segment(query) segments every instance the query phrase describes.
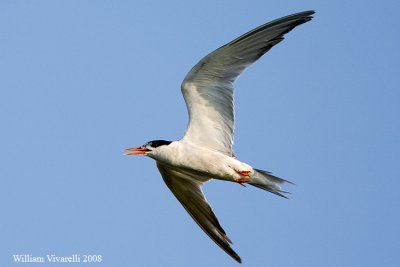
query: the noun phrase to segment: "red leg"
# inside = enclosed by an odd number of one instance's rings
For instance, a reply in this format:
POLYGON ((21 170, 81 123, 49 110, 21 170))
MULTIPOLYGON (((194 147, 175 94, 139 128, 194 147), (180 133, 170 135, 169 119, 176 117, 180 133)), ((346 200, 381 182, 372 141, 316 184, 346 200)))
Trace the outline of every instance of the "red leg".
POLYGON ((249 177, 250 175, 250 171, 238 171, 238 173, 244 176, 249 177))

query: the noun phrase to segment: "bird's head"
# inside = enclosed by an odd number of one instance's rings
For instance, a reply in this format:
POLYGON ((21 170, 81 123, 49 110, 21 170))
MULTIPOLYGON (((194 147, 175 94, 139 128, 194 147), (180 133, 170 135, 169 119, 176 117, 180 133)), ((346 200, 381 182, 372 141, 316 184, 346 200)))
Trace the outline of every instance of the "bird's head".
POLYGON ((127 153, 124 155, 140 155, 151 156, 152 152, 156 150, 157 150, 157 148, 168 145, 173 141, 159 140, 152 140, 154 141, 150 141, 143 145, 139 147, 135 147, 126 149, 127 153))

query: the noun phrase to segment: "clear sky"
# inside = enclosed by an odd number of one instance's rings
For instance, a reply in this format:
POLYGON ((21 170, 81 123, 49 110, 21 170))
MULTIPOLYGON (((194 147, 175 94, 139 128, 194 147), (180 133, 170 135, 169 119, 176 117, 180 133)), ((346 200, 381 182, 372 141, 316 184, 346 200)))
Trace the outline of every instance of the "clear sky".
POLYGON ((242 75, 236 84, 236 120, 235 152, 240 160, 294 182, 284 188, 292 193, 289 201, 253 187, 245 188, 233 183, 213 181, 205 185, 204 191, 222 225, 234 243, 233 247, 243 259, 243 266, 364 266, 399 266, 400 230, 400 151, 399 1, 286 1, 72 1, 0 1, 0 213, 0 266, 30 266, 34 264, 14 264, 12 254, 68 256, 74 254, 102 255, 103 262, 94 266, 239 266, 201 231, 165 186, 152 159, 142 157, 123 157, 123 150, 156 139, 176 140, 182 138, 187 122, 187 112, 180 91, 180 83, 190 68, 208 53, 253 28, 271 20, 296 12, 312 9, 317 10, 314 20, 288 33, 286 40, 275 47, 242 75))

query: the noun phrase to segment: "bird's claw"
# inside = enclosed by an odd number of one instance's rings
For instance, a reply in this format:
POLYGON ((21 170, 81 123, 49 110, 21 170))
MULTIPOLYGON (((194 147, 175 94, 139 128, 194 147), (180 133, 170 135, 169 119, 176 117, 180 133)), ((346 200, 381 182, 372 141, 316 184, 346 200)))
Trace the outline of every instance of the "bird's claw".
POLYGON ((242 170, 243 171, 239 171, 237 172, 243 176, 249 177, 250 175, 250 171, 246 171, 242 170))

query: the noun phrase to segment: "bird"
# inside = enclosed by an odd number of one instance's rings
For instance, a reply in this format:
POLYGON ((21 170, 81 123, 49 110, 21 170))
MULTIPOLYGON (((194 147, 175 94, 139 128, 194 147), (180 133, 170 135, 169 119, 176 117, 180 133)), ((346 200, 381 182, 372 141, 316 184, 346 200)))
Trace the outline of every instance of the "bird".
POLYGON ((144 155, 155 160, 158 169, 166 185, 194 220, 213 241, 237 262, 242 263, 241 257, 231 248, 231 241, 220 224, 210 205, 203 194, 202 185, 210 180, 215 179, 238 183, 244 186, 248 184, 265 190, 277 195, 287 198, 286 193, 279 185, 290 182, 238 160, 233 151, 234 123, 234 82, 244 70, 284 39, 284 35, 296 27, 311 20, 315 11, 309 10, 286 16, 262 25, 242 35, 212 52, 203 58, 188 72, 181 85, 181 90, 188 109, 189 120, 187 128, 183 138, 177 141, 156 140, 150 141, 141 146, 126 149, 126 155, 144 155))

